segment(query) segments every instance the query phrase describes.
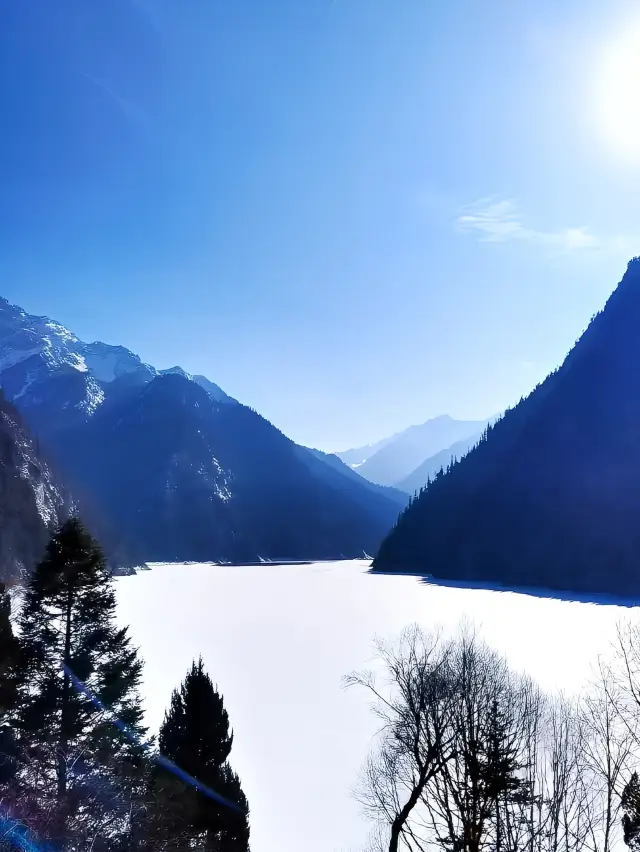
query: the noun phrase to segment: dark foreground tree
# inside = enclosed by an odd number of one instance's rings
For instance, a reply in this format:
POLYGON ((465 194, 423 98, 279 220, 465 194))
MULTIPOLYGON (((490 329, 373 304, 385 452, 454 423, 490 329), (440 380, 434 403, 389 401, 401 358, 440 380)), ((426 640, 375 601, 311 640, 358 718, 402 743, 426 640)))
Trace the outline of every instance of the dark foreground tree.
POLYGON ((15 680, 12 676, 12 670, 16 662, 17 648, 17 641, 14 635, 11 622, 11 600, 4 583, 0 581, 0 725, 7 719, 15 704, 16 698, 15 680))
POLYGON ((156 837, 154 848, 179 849, 201 849, 210 852, 244 852, 249 849, 248 804, 238 777, 228 763, 233 741, 228 715, 221 697, 204 668, 200 659, 193 664, 181 686, 173 692, 170 706, 160 730, 159 747, 162 759, 154 769, 152 789, 156 815, 153 822, 161 837, 156 837), (208 788, 199 790, 192 784, 180 778, 173 769, 162 763, 163 758, 208 788), (223 797, 228 804, 219 802, 209 791, 223 797))
POLYGON ((382 685, 372 672, 356 673, 347 678, 346 685, 363 687, 373 696, 376 714, 381 722, 381 735, 377 750, 368 759, 357 794, 368 815, 384 825, 379 840, 385 852, 394 852, 411 847, 411 841, 420 842, 420 827, 425 818, 422 800, 429 783, 451 756, 454 742, 452 723, 456 705, 451 664, 453 649, 450 642, 443 642, 438 634, 430 635, 416 627, 405 630, 397 644, 378 644, 380 659, 388 676, 382 685), (384 834, 388 830, 388 837, 384 843, 384 834))
POLYGON ((622 820, 625 844, 631 848, 636 849, 640 848, 640 782, 638 778, 638 774, 634 772, 624 789, 621 798, 621 803, 624 814, 622 820))
POLYGON ((10 724, 11 716, 15 709, 17 696, 14 671, 17 660, 18 645, 12 629, 11 618, 11 600, 4 583, 0 582, 0 785, 8 785, 14 778, 17 768, 17 747, 13 730, 10 724))
POLYGON ((15 728, 24 757, 20 772, 23 789, 31 794, 38 829, 60 849, 113 848, 117 838, 128 834, 142 752, 132 739, 143 737, 142 713, 138 691, 142 664, 125 628, 117 627, 115 616, 116 603, 113 585, 100 548, 79 521, 73 518, 62 525, 49 544, 45 556, 28 583, 20 618, 20 653, 17 671, 18 706, 15 715, 15 728))

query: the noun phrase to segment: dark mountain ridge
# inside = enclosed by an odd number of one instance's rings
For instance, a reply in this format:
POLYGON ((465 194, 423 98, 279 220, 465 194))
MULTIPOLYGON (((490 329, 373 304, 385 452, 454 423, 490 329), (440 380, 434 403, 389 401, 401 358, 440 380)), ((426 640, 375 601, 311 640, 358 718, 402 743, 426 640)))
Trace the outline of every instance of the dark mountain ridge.
POLYGON ((218 403, 198 385, 177 373, 157 377, 141 388, 129 388, 106 401, 87 424, 52 436, 54 450, 73 487, 92 495, 96 506, 148 561, 254 561, 258 559, 318 559, 362 556, 364 551, 374 552, 400 510, 398 499, 373 493, 317 460, 309 451, 296 445, 258 414, 245 406, 218 403))
POLYGON ((589 592, 636 594, 640 591, 640 412, 640 259, 634 259, 601 313, 597 314, 560 367, 493 426, 489 426, 477 447, 428 486, 401 515, 374 562, 374 570, 415 570, 446 579, 493 582, 589 592))
POLYGON ((124 347, 97 342, 87 344, 55 320, 32 315, 0 298, 0 383, 70 486, 79 511, 105 545, 112 568, 128 568, 151 560, 166 561, 340 558, 374 552, 405 502, 402 493, 370 485, 339 462, 297 446, 257 413, 241 405, 205 376, 188 374, 180 367, 158 370, 124 347))

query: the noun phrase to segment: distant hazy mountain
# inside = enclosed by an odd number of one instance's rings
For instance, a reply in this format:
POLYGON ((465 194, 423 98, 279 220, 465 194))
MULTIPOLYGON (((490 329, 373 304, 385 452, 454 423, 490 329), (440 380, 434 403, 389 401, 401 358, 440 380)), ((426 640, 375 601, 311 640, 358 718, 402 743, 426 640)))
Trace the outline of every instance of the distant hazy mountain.
MULTIPOLYGON (((300 450, 311 455, 323 463, 322 469, 316 463, 313 467, 326 481, 344 482, 335 478, 335 474, 345 477, 360 488, 391 500, 403 509, 407 504, 409 495, 403 490, 393 487, 377 485, 364 478, 355 470, 346 464, 335 454, 329 454, 319 450, 300 447, 300 450)), ((304 458, 309 463, 308 458, 304 458)))
POLYGON ((259 558, 312 559, 354 557, 374 552, 407 501, 402 492, 372 486, 336 459, 297 446, 254 411, 239 404, 208 378, 187 373, 179 367, 158 371, 125 348, 101 343, 84 344, 71 332, 50 318, 31 315, 0 299, 0 383, 66 477, 83 515, 106 545, 114 568, 152 560, 251 560, 259 558))
POLYGON ((589 592, 608 592, 637 596, 640 592, 640 378, 640 259, 634 259, 603 311, 596 316, 558 370, 487 431, 487 437, 449 472, 439 477, 405 511, 379 551, 374 567, 379 570, 421 570, 437 577, 589 592))
POLYGON ((375 443, 335 453, 334 455, 351 468, 357 469, 372 456, 400 435, 402 433, 397 433, 375 443))
POLYGON ((397 488, 409 494, 413 494, 420 491, 439 470, 444 469, 453 461, 457 461, 468 453, 471 448, 479 441, 482 435, 482 431, 452 445, 428 458, 411 473, 397 484, 397 488))
MULTIPOLYGON (((413 426, 373 446, 375 450, 356 466, 359 474, 372 482, 382 485, 390 485, 402 488, 401 482, 417 469, 426 459, 464 439, 470 439, 484 428, 486 421, 457 421, 446 415, 442 415, 419 425, 413 426)), ((353 467, 354 463, 347 460, 356 457, 363 449, 337 453, 338 457, 353 467)))

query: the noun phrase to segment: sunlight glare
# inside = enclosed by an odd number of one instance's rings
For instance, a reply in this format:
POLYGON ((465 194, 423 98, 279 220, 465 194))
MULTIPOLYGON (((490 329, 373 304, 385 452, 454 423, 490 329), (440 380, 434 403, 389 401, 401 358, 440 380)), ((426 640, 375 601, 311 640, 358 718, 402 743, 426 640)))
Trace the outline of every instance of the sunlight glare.
POLYGON ((601 129, 611 145, 621 157, 640 162, 640 25, 636 25, 617 38, 606 51, 599 78, 598 93, 599 118, 601 129))

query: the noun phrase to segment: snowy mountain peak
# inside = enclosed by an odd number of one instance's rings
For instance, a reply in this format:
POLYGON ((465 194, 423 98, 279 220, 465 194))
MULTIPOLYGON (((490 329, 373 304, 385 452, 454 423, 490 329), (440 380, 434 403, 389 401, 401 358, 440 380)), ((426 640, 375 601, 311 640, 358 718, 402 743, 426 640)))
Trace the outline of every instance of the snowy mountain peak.
MULTIPOLYGON (((160 372, 125 347, 98 342, 85 343, 63 325, 45 316, 30 315, 21 308, 0 297, 0 383, 8 398, 19 404, 21 408, 46 408, 45 402, 54 394, 64 395, 65 403, 60 409, 84 417, 91 416, 103 403, 108 386, 128 375, 141 384, 151 381, 160 372), (55 385, 50 382, 53 378, 57 379, 55 385)), ((192 377, 179 367, 161 373, 176 372, 203 387, 217 401, 234 401, 217 386, 203 377, 192 377)))
POLYGON ((179 375, 189 380, 193 380, 193 375, 189 374, 182 368, 178 366, 175 366, 170 368, 164 369, 159 371, 160 375, 179 375))
POLYGON ((148 374, 149 380, 157 375, 156 369, 142 362, 139 356, 122 346, 111 345, 100 342, 95 342, 90 344, 82 344, 82 355, 89 370, 98 381, 105 383, 109 383, 124 375, 135 372, 142 371, 148 374))

